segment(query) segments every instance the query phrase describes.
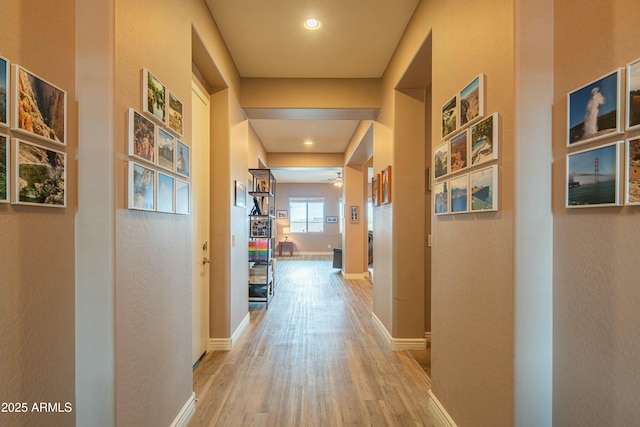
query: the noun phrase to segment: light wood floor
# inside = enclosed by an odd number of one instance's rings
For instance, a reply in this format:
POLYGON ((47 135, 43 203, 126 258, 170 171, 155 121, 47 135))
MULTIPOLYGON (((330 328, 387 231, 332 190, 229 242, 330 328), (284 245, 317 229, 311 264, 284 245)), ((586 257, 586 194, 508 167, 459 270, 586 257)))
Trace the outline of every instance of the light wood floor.
POLYGON ((331 261, 279 259, 277 263, 275 295, 266 311, 263 304, 251 303, 250 308, 250 325, 232 351, 208 353, 194 372, 194 388, 198 400, 196 412, 189 425, 194 426, 405 426, 431 426, 427 408, 428 383, 425 374, 408 352, 391 352, 375 330, 372 320, 372 286, 369 280, 344 280, 338 270, 331 269, 331 261))

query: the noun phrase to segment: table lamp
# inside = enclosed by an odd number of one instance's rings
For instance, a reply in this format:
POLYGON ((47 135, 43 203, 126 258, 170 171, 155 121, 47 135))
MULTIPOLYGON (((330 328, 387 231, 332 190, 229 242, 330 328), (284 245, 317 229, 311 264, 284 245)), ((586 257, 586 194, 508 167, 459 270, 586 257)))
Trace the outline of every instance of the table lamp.
POLYGON ((283 233, 285 237, 285 241, 288 241, 288 236, 290 233, 290 227, 283 227, 283 233))

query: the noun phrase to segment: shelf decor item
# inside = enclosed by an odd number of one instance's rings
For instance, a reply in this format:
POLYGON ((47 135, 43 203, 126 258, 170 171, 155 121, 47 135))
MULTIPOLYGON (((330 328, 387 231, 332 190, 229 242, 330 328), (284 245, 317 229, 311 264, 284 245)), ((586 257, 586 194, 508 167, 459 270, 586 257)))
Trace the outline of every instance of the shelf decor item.
POLYGON ((623 69, 618 69, 567 94, 567 146, 571 146, 605 138, 622 133, 620 114, 621 110, 620 95, 623 69))
POLYGON ((165 86, 147 69, 143 67, 142 72, 142 98, 143 112, 162 124, 166 123, 166 107, 167 91, 165 86))
POLYGON ((566 166, 566 208, 619 206, 619 147, 621 140, 608 144, 568 154, 566 166))
POLYGON ((14 91, 12 97, 13 110, 11 114, 12 130, 32 136, 45 141, 66 145, 66 118, 67 96, 66 92, 23 68, 14 64, 12 77, 14 91))
POLYGON ((12 194, 14 204, 21 204, 52 207, 66 207, 66 154, 52 149, 14 138, 15 167, 13 184, 14 188, 12 194))
POLYGON ((152 211, 155 210, 155 190, 156 172, 155 170, 137 163, 133 161, 129 161, 128 192, 128 209, 152 211))
POLYGON ((9 114, 10 98, 9 96, 10 92, 9 87, 10 64, 9 60, 0 56, 0 127, 5 127, 9 126, 9 114))

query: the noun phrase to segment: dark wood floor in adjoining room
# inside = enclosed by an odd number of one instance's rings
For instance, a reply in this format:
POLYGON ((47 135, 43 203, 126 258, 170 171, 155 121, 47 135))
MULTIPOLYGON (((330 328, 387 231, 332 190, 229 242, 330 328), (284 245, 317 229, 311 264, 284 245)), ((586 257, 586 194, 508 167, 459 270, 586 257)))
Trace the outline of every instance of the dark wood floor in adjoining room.
POLYGON ((266 311, 263 304, 250 304, 250 325, 232 351, 208 353, 194 372, 194 388, 198 401, 190 426, 339 426, 346 425, 369 426, 430 426, 427 404, 428 383, 420 367, 407 351, 393 352, 375 330, 372 319, 372 286, 370 280, 344 280, 338 270, 331 269, 331 261, 309 260, 278 260, 276 266, 276 282, 275 295, 266 311))

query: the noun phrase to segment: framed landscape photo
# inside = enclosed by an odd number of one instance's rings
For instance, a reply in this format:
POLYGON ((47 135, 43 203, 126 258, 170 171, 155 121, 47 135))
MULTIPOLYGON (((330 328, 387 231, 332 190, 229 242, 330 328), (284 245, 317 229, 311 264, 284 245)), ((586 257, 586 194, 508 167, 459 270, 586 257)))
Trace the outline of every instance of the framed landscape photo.
POLYGON ((628 64, 627 69, 627 113, 626 128, 629 130, 633 130, 640 129, 640 59, 638 59, 628 64))
POLYGON ((15 167, 13 184, 14 186, 12 203, 18 204, 66 208, 66 154, 52 149, 14 138, 15 167))
POLYGON ((449 143, 448 141, 435 148, 434 153, 434 178, 437 179, 447 175, 449 170, 449 143))
POLYGON ((468 159, 468 133, 466 130, 461 133, 450 140, 450 173, 454 173, 469 166, 468 159))
POLYGON ((144 116, 131 108, 128 111, 128 129, 129 155, 137 159, 154 164, 156 157, 156 125, 144 116))
POLYGON ((276 213, 276 218, 279 219, 284 219, 288 218, 288 211, 286 210, 277 210, 276 213))
POLYGON ((128 191, 128 208, 138 210, 155 211, 155 197, 156 171, 148 167, 129 160, 128 191))
POLYGON ((326 223, 338 223, 338 217, 336 216, 327 216, 326 219, 326 223))
POLYGON ((615 206, 619 205, 619 141, 608 144, 568 154, 567 159, 566 204, 567 208, 615 206))
POLYGON ((143 67, 142 74, 142 98, 143 112, 151 117, 161 123, 166 123, 166 105, 167 91, 165 86, 147 69, 143 67))
POLYGON ((469 211, 469 205, 468 201, 469 197, 469 174, 465 174, 449 180, 450 206, 451 213, 465 213, 469 211))
POLYGON ((234 203, 236 207, 238 207, 245 208, 246 206, 247 190, 246 185, 242 184, 240 181, 236 180, 235 183, 235 198, 234 203))
POLYGON ((638 137, 627 139, 626 144, 626 168, 627 166, 625 193, 625 205, 640 205, 640 135, 638 137))
POLYGON ((0 127, 8 127, 10 122, 9 121, 9 115, 10 99, 9 95, 10 91, 9 81, 10 69, 10 64, 9 60, 5 58, 0 56, 0 127))
POLYGON ((30 72, 18 65, 14 65, 12 77, 13 81, 13 91, 12 100, 13 110, 11 114, 12 129, 46 141, 66 145, 66 119, 67 93, 63 90, 30 72))
POLYGON ((177 139, 176 148, 177 155, 176 160, 176 173, 185 177, 190 178, 190 147, 185 144, 181 141, 177 139))
POLYGON ((381 176, 381 197, 380 195, 381 204, 387 204, 391 203, 391 165, 390 165, 382 171, 381 176))
POLYGON ((355 224, 355 223, 359 223, 359 206, 350 206, 350 223, 355 224))
POLYGON ((498 169, 496 164, 470 173, 470 177, 471 207, 471 212, 488 211, 498 211, 498 169))
POLYGON ((471 166, 477 165, 494 160, 498 159, 498 146, 499 116, 497 112, 491 115, 470 127, 471 150, 471 166))
POLYGON ((172 213, 175 211, 174 202, 175 178, 158 170, 157 175, 157 211, 160 212, 172 213))
POLYGON ((174 152, 175 150, 175 138, 169 133, 160 127, 158 125, 157 140, 157 161, 157 165, 172 172, 175 170, 174 152))
POLYGON ((442 131, 441 135, 443 139, 454 132, 458 129, 458 119, 457 96, 455 96, 450 100, 442 107, 442 111, 441 120, 442 125, 441 129, 442 131))
POLYGON ((440 182, 436 182, 434 185, 434 211, 435 215, 441 215, 449 213, 449 200, 448 191, 449 181, 445 180, 440 182))
POLYGON ((175 186, 176 190, 175 201, 176 204, 175 209, 175 214, 182 214, 186 215, 190 214, 191 197, 190 188, 190 183, 181 179, 176 178, 175 186))
POLYGON ((479 74, 467 85, 462 89, 459 95, 460 111, 460 128, 467 126, 484 116, 484 94, 485 78, 484 74, 479 74))
POLYGON ((9 203, 9 181, 10 171, 9 167, 10 163, 9 157, 10 147, 9 139, 8 135, 0 134, 0 203, 9 203))
POLYGON ((619 69, 583 86, 567 94, 567 146, 575 145, 597 140, 621 133, 621 105, 620 98, 623 69, 619 69))
POLYGON ((184 132, 183 125, 183 105, 181 101, 171 92, 169 92, 168 117, 168 126, 177 136, 182 137, 184 132))
POLYGON ((380 174, 375 174, 372 178, 372 205, 375 206, 379 206, 380 202, 380 174))

